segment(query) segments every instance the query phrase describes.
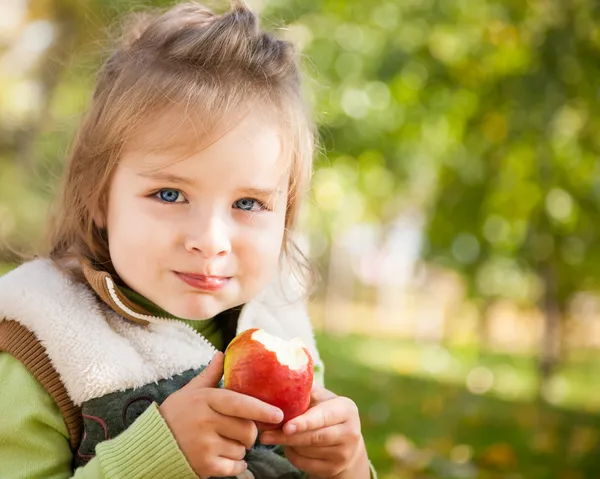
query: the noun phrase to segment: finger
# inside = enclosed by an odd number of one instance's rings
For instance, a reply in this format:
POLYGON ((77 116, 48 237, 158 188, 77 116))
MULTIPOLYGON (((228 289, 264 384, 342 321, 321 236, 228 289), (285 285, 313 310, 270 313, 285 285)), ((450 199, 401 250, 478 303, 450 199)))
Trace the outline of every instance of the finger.
POLYGON ((326 389, 320 385, 316 384, 312 386, 311 395, 311 405, 315 405, 322 402, 323 402, 334 398, 338 396, 334 393, 326 389))
POLYGON ((236 441, 221 436, 217 450, 218 456, 234 461, 242 461, 246 454, 246 447, 242 444, 236 441))
POLYGON ((331 477, 341 473, 341 467, 338 466, 330 461, 318 458, 312 458, 299 453, 297 450, 292 447, 285 447, 284 453, 288 460, 297 468, 312 475, 320 477, 331 477))
POLYGON ((199 388, 211 388, 217 386, 223 374, 223 353, 217 351, 207 366, 194 378, 190 381, 186 387, 199 388))
POLYGON ((237 476, 243 473, 247 469, 247 465, 245 461, 233 460, 223 457, 216 457, 213 461, 212 466, 208 472, 211 477, 216 477, 237 476))
POLYGON ((256 398, 225 389, 215 389, 212 393, 212 400, 210 400, 209 405, 214 411, 224 415, 260 422, 278 424, 283 420, 283 412, 278 408, 270 405, 256 398))
POLYGON ((320 429, 345 422, 349 419, 358 414, 356 406, 350 399, 342 397, 337 397, 318 404, 313 407, 308 409, 305 413, 287 422, 283 427, 284 433, 291 434, 320 429))
MULTIPOLYGON (((294 450, 300 454, 304 457, 312 459, 317 459, 330 461, 334 459, 338 459, 340 455, 338 451, 341 446, 327 446, 323 447, 309 446, 304 446, 294 450)), ((293 448, 295 446, 289 446, 293 448)))
POLYGON ((301 433, 297 433, 292 435, 286 434, 282 431, 269 431, 265 432, 260 435, 260 440, 262 444, 269 445, 307 446, 317 446, 321 447, 328 446, 335 446, 342 443, 343 436, 346 429, 342 423, 336 425, 327 427, 313 431, 308 431, 301 433))
POLYGON ((258 434, 258 430, 256 425, 253 421, 230 416, 220 415, 221 420, 216 430, 222 437, 241 443, 246 449, 251 449, 255 444, 258 434))

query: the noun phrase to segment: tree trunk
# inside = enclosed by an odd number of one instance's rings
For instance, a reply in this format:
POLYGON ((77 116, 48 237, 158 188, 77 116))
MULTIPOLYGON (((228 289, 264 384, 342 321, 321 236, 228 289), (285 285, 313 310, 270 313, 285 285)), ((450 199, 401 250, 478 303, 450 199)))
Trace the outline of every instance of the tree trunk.
POLYGON ((489 319, 489 309, 492 304, 492 300, 489 298, 485 298, 479 308, 480 317, 477 326, 478 358, 481 360, 486 352, 490 349, 489 319))
POLYGON ((538 366, 539 370, 538 399, 542 400, 546 400, 548 396, 550 380, 557 367, 560 354, 560 323, 562 312, 557 296, 557 288, 555 270, 551 264, 547 264, 542 268, 541 275, 544 285, 544 294, 542 300, 542 307, 544 314, 544 321, 540 347, 540 352, 538 366))

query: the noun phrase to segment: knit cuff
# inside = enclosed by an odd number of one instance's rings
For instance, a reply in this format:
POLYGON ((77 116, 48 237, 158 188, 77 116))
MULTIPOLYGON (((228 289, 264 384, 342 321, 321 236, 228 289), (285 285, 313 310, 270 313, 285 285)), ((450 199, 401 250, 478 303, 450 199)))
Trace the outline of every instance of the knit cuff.
POLYGON ((192 470, 166 423, 160 414, 157 404, 153 403, 131 426, 114 439, 102 442, 96 446, 96 452, 106 479, 139 479, 151 477, 159 477, 163 479, 197 479, 197 475, 192 470))

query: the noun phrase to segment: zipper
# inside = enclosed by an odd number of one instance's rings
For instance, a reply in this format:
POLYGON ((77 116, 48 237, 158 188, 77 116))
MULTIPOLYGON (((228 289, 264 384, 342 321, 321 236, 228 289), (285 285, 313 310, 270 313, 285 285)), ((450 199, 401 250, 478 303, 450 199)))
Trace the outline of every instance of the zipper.
POLYGON ((189 325, 178 320, 139 313, 132 310, 125 305, 118 296, 114 282, 110 277, 106 277, 105 279, 108 291, 111 298, 119 308, 132 317, 154 324, 175 324, 179 327, 185 328, 192 332, 197 337, 212 351, 213 355, 217 352, 217 349, 202 335, 189 325))

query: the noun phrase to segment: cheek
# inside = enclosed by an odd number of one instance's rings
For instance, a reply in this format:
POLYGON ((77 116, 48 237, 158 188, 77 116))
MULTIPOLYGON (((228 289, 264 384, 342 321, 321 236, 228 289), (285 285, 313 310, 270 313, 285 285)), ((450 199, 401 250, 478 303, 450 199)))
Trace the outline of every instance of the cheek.
POLYGON ((109 212, 107 216, 107 224, 109 240, 111 247, 126 247, 139 242, 139 238, 144 234, 145 224, 143 217, 139 211, 135 211, 131 201, 124 200, 115 202, 118 208, 109 207, 109 212))
POLYGON ((251 235, 244 235, 239 237, 237 251, 244 255, 247 259, 251 259, 255 258, 255 262, 263 262, 267 260, 271 262, 270 258, 278 258, 282 243, 282 233, 271 231, 272 232, 264 231, 266 232, 255 233, 251 235))
POLYGON ((114 262, 125 263, 131 262, 142 255, 156 258, 157 254, 164 249, 163 243, 171 240, 171 235, 167 234, 166 229, 157 227, 156 222, 144 207, 143 199, 128 195, 120 194, 117 190, 110 195, 107 213, 107 225, 110 255, 114 262))
POLYGON ((251 231, 239 237, 237 252, 246 265, 267 274, 277 266, 279 259, 283 241, 284 231, 284 219, 273 218, 263 224, 255 223, 251 231))

